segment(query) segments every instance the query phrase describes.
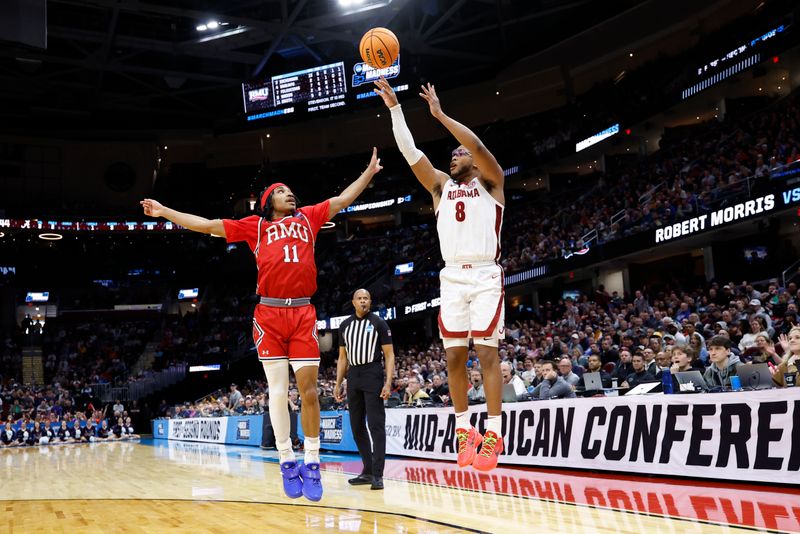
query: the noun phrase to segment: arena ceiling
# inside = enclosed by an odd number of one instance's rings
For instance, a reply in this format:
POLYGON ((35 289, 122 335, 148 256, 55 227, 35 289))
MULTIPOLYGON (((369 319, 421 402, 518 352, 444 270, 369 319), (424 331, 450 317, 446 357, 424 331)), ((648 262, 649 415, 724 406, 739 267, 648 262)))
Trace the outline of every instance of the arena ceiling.
POLYGON ((393 29, 401 41, 404 61, 422 79, 446 80, 449 84, 474 82, 494 76, 498 70, 516 60, 583 31, 643 1, 625 0, 610 3, 585 0, 350 0, 351 7, 342 6, 348 0, 166 0, 147 2, 134 0, 48 0, 48 50, 27 49, 0 43, 0 119, 8 129, 39 132, 45 129, 103 128, 108 129, 210 128, 241 118, 241 81, 353 57, 361 35, 370 27, 383 26, 393 29), (220 27, 201 31, 197 29, 210 21, 219 21, 220 27))

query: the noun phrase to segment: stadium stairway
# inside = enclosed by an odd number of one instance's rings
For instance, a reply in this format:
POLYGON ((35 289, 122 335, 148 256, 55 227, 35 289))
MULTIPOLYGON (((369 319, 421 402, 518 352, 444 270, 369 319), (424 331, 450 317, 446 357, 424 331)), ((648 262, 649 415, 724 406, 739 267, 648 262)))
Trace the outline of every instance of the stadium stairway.
POLYGON ((22 376, 24 385, 44 385, 44 374, 42 358, 42 350, 41 346, 25 346, 22 350, 22 376))

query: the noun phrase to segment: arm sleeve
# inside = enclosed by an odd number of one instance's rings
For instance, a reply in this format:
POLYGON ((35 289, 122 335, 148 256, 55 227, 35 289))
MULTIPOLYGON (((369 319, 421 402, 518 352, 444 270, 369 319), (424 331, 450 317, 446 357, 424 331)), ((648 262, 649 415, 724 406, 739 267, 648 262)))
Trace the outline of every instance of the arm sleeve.
POLYGON ((403 155, 410 166, 415 164, 424 156, 423 152, 416 148, 413 137, 406 123, 402 110, 401 105, 398 104, 390 109, 392 121, 392 127, 397 146, 399 150, 403 155))
POLYGON ((254 215, 239 220, 229 219, 224 219, 223 224, 226 235, 226 242, 231 243, 246 241, 251 250, 255 249, 259 236, 259 224, 262 218, 254 215))
POLYGON ((328 216, 330 200, 328 199, 320 203, 307 207, 301 208, 300 211, 304 214, 308 221, 315 236, 317 235, 323 224, 329 220, 328 216))

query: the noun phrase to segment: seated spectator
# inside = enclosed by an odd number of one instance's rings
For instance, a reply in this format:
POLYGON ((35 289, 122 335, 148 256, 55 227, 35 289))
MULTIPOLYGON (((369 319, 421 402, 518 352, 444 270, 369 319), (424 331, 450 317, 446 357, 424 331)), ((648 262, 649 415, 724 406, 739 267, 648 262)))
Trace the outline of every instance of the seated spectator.
POLYGON ((763 316, 755 315, 749 320, 750 332, 743 335, 738 345, 740 352, 744 353, 746 351, 750 348, 755 346, 757 342, 756 339, 759 334, 763 333, 769 337, 769 335, 767 331, 766 322, 763 316))
POLYGON ((569 351, 570 358, 573 364, 573 372, 580 375, 579 370, 585 368, 588 364, 588 358, 584 354, 584 353, 579 346, 576 346, 569 351))
POLYGON ((648 347, 643 349, 642 353, 644 358, 646 370, 652 375, 656 377, 660 374, 660 370, 659 365, 656 361, 656 357, 657 353, 650 347, 648 347))
POLYGON ((575 387, 581 380, 579 376, 575 374, 572 370, 572 362, 569 357, 564 357, 559 360, 557 365, 558 369, 558 374, 566 383, 572 387, 575 387))
POLYGON ((235 410, 238 406, 240 402, 243 402, 243 398, 242 394, 238 389, 238 385, 234 383, 230 385, 230 392, 228 407, 229 410, 235 410))
POLYGON ((431 381, 432 382, 432 386, 428 393, 432 401, 436 403, 446 404, 449 399, 449 388, 444 382, 444 376, 440 374, 434 374, 431 381))
POLYGON ((40 423, 38 435, 38 443, 42 445, 48 444, 54 439, 54 434, 49 422, 45 421, 46 422, 40 423))
POLYGON ((778 354, 775 345, 766 332, 760 332, 755 336, 756 341, 755 344, 746 350, 744 356, 748 357, 752 364, 771 362, 775 364, 780 364, 782 359, 778 354))
POLYGON ((123 439, 125 431, 124 426, 124 422, 121 416, 117 417, 116 421, 111 430, 113 432, 109 439, 123 439))
POLYGON ((139 439, 140 435, 136 434, 130 417, 126 417, 124 426, 126 434, 129 439, 139 439))
POLYGON ((631 350, 624 348, 620 350, 619 361, 616 362, 614 369, 611 373, 611 377, 617 379, 620 384, 626 377, 633 372, 631 350))
POLYGON ((706 346, 705 338, 703 336, 700 332, 695 331, 689 338, 689 345, 695 350, 698 355, 698 360, 705 366, 708 360, 708 352, 706 346))
POLYGON ((713 337, 708 344, 709 355, 712 363, 705 371, 704 378, 707 384, 710 388, 719 387, 730 387, 730 377, 737 375, 737 368, 742 364, 738 356, 731 354, 731 342, 729 338, 717 335, 713 337))
POLYGON ((290 412, 292 413, 301 412, 301 401, 299 397, 299 393, 298 390, 293 388, 289 391, 289 395, 288 402, 290 412))
MULTIPOLYGON (((608 388, 612 387, 612 380, 610 375, 602 369, 602 361, 600 355, 596 354, 591 354, 588 359, 588 373, 600 373, 601 382, 603 387, 608 388)), ((585 381, 586 373, 581 378, 577 386, 585 390, 585 381)))
POLYGON ((96 429, 96 436, 97 440, 105 441, 111 437, 111 432, 109 426, 108 428, 108 423, 107 419, 103 419, 100 424, 96 429))
POLYGON ((541 371, 535 370, 535 364, 533 358, 526 358, 524 364, 524 370, 520 375, 525 385, 530 386, 534 379, 541 371))
POLYGON ((788 335, 781 335, 780 341, 784 348, 784 355, 781 362, 777 367, 773 376, 773 380, 779 387, 786 387, 786 380, 785 375, 789 373, 795 373, 795 380, 797 379, 798 367, 798 360, 800 360, 800 327, 794 327, 790 330, 788 335))
POLYGON ((56 432, 56 438, 58 443, 66 443, 75 441, 75 433, 74 435, 75 428, 70 428, 66 420, 62 420, 60 426, 56 432))
POLYGON ((414 376, 408 379, 408 386, 407 386, 404 400, 404 404, 411 406, 413 405, 418 401, 424 399, 429 399, 428 393, 421 389, 420 383, 418 378, 414 376))
POLYGON ((641 353, 637 353, 632 356, 632 364, 633 372, 626 377, 624 382, 620 385, 623 387, 633 388, 642 383, 655 381, 657 378, 646 369, 644 356, 641 353))
POLYGON ((542 382, 534 388, 531 393, 532 397, 544 400, 563 398, 573 398, 576 396, 571 385, 566 382, 563 377, 556 372, 556 368, 554 362, 550 360, 546 360, 542 362, 542 382))
POLYGON ((703 366, 698 362, 696 353, 693 348, 687 345, 675 346, 671 352, 671 362, 670 371, 673 375, 678 372, 685 372, 693 370, 704 370, 703 366))
POLYGON ((485 402, 485 393, 482 379, 482 375, 480 371, 473 368, 470 372, 470 388, 468 391, 468 401, 471 403, 481 403, 485 402))
POLYGON ((80 428, 78 420, 74 424, 74 426, 78 426, 80 434, 79 441, 86 442, 94 442, 96 439, 95 429, 93 421, 91 418, 87 419, 84 427, 80 428))
POLYGON ((512 365, 508 362, 501 362, 501 372, 504 385, 509 384, 513 386, 515 393, 518 397, 525 394, 527 390, 523 381, 514 371, 512 365))

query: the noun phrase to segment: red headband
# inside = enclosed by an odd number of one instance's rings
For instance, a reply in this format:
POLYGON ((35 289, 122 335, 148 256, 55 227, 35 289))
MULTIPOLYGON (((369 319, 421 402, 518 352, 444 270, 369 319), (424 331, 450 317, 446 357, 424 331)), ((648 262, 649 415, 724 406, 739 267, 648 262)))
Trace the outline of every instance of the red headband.
POLYGON ((281 183, 274 183, 266 188, 260 199, 260 208, 264 211, 268 197, 277 187, 284 186, 285 188, 285 184, 281 183))

